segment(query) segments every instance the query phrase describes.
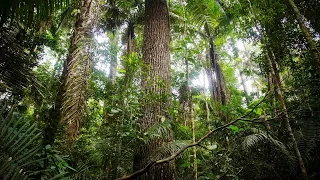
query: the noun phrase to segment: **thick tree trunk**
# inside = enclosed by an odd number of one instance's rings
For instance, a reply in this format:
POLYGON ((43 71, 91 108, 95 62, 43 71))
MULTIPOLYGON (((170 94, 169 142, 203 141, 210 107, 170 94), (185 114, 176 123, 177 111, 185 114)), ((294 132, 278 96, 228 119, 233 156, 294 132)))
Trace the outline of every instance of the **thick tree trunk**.
MULTIPOLYGON (((161 123, 162 119, 167 116, 170 104, 171 86, 170 52, 169 45, 170 47, 170 35, 169 14, 166 0, 145 0, 145 25, 144 30, 143 53, 144 64, 149 71, 146 72, 142 80, 142 85, 146 98, 143 106, 144 114, 142 119, 140 119, 140 127, 142 134, 150 128, 157 123, 161 123)), ((138 148, 135 155, 134 164, 134 170, 138 170, 144 167, 153 156, 153 153, 159 148, 173 141, 173 136, 169 132, 161 139, 151 139, 148 144, 143 145, 138 148)), ((168 162, 154 167, 149 171, 138 178, 140 179, 170 180, 175 179, 175 169, 174 162, 168 162)), ((163 154, 163 158, 169 156, 169 154, 163 154)))
POLYGON ((317 47, 315 41, 314 43, 313 38, 308 28, 306 27, 303 16, 302 15, 300 12, 300 11, 294 2, 294 0, 289 0, 289 3, 295 14, 301 30, 305 38, 312 53, 316 61, 316 66, 319 74, 320 72, 320 56, 319 51, 317 47))
POLYGON ((44 134, 44 140, 43 144, 46 145, 52 145, 54 142, 56 133, 59 123, 61 119, 61 112, 64 95, 66 92, 66 85, 67 77, 69 69, 68 65, 73 61, 74 61, 75 56, 75 52, 79 43, 80 40, 85 36, 85 32, 84 28, 87 28, 89 13, 90 13, 91 9, 92 0, 82 0, 80 5, 81 13, 79 13, 76 19, 73 35, 72 35, 70 43, 68 55, 65 61, 64 61, 62 74, 60 78, 60 84, 59 88, 53 108, 50 111, 50 116, 48 120, 48 123, 45 129, 44 134))

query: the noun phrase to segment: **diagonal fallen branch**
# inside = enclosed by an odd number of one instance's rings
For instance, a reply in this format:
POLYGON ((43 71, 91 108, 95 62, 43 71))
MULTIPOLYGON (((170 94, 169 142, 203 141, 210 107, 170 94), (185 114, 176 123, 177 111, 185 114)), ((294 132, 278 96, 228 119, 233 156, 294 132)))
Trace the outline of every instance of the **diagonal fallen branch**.
POLYGON ((218 131, 228 127, 232 125, 241 120, 252 113, 266 98, 268 96, 269 92, 268 92, 261 101, 254 106, 249 112, 239 118, 236 119, 228 123, 213 130, 208 132, 206 135, 201 138, 196 142, 185 146, 170 156, 161 160, 153 161, 146 165, 145 168, 139 170, 130 175, 116 179, 119 180, 126 180, 133 179, 142 175, 154 166, 157 165, 169 162, 177 157, 187 149, 194 146, 197 146, 214 133, 218 131))

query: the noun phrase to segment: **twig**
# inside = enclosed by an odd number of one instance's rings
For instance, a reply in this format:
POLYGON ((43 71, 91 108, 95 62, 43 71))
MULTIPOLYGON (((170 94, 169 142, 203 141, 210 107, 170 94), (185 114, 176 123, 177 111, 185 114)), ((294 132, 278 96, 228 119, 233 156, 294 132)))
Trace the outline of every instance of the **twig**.
POLYGON ((124 180, 133 179, 140 176, 146 172, 154 166, 157 165, 169 162, 177 157, 187 149, 194 146, 197 146, 214 133, 218 131, 228 127, 234 124, 240 120, 251 114, 254 110, 257 107, 265 100, 268 95, 270 91, 269 91, 260 102, 253 107, 250 111, 241 117, 234 120, 228 123, 213 130, 208 132, 206 135, 201 138, 196 142, 185 146, 175 153, 168 157, 160 160, 149 162, 151 163, 147 164, 145 168, 139 170, 128 176, 123 177, 121 178, 116 179, 118 180, 124 180))

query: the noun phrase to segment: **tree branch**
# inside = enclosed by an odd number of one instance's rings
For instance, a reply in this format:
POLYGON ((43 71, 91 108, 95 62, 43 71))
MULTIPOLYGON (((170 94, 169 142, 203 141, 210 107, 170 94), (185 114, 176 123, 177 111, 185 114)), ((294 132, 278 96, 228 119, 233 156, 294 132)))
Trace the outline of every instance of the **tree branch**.
POLYGON ((234 124, 240 120, 241 120, 252 113, 254 110, 256 108, 265 100, 268 95, 270 91, 268 92, 267 92, 263 99, 257 104, 247 113, 239 118, 236 119, 228 123, 213 130, 208 132, 206 135, 201 138, 196 142, 185 146, 178 151, 174 153, 170 156, 166 158, 155 161, 153 161, 146 165, 145 168, 139 170, 128 176, 123 177, 116 179, 119 180, 126 180, 133 179, 140 176, 146 172, 154 166, 157 165, 169 162, 177 157, 187 149, 194 146, 197 146, 214 133, 218 131, 228 127, 234 124))

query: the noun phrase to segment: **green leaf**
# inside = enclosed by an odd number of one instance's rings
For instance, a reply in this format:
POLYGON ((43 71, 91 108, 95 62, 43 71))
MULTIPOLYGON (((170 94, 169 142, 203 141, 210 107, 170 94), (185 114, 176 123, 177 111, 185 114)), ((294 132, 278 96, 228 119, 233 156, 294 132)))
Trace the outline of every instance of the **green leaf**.
POLYGON ((235 133, 239 132, 239 128, 236 126, 232 125, 228 127, 235 133))
POLYGON ((260 108, 258 108, 254 110, 255 114, 260 115, 258 116, 262 115, 262 109, 260 108))
POLYGON ((190 167, 191 165, 191 163, 190 162, 186 162, 186 163, 181 164, 181 167, 190 167))

